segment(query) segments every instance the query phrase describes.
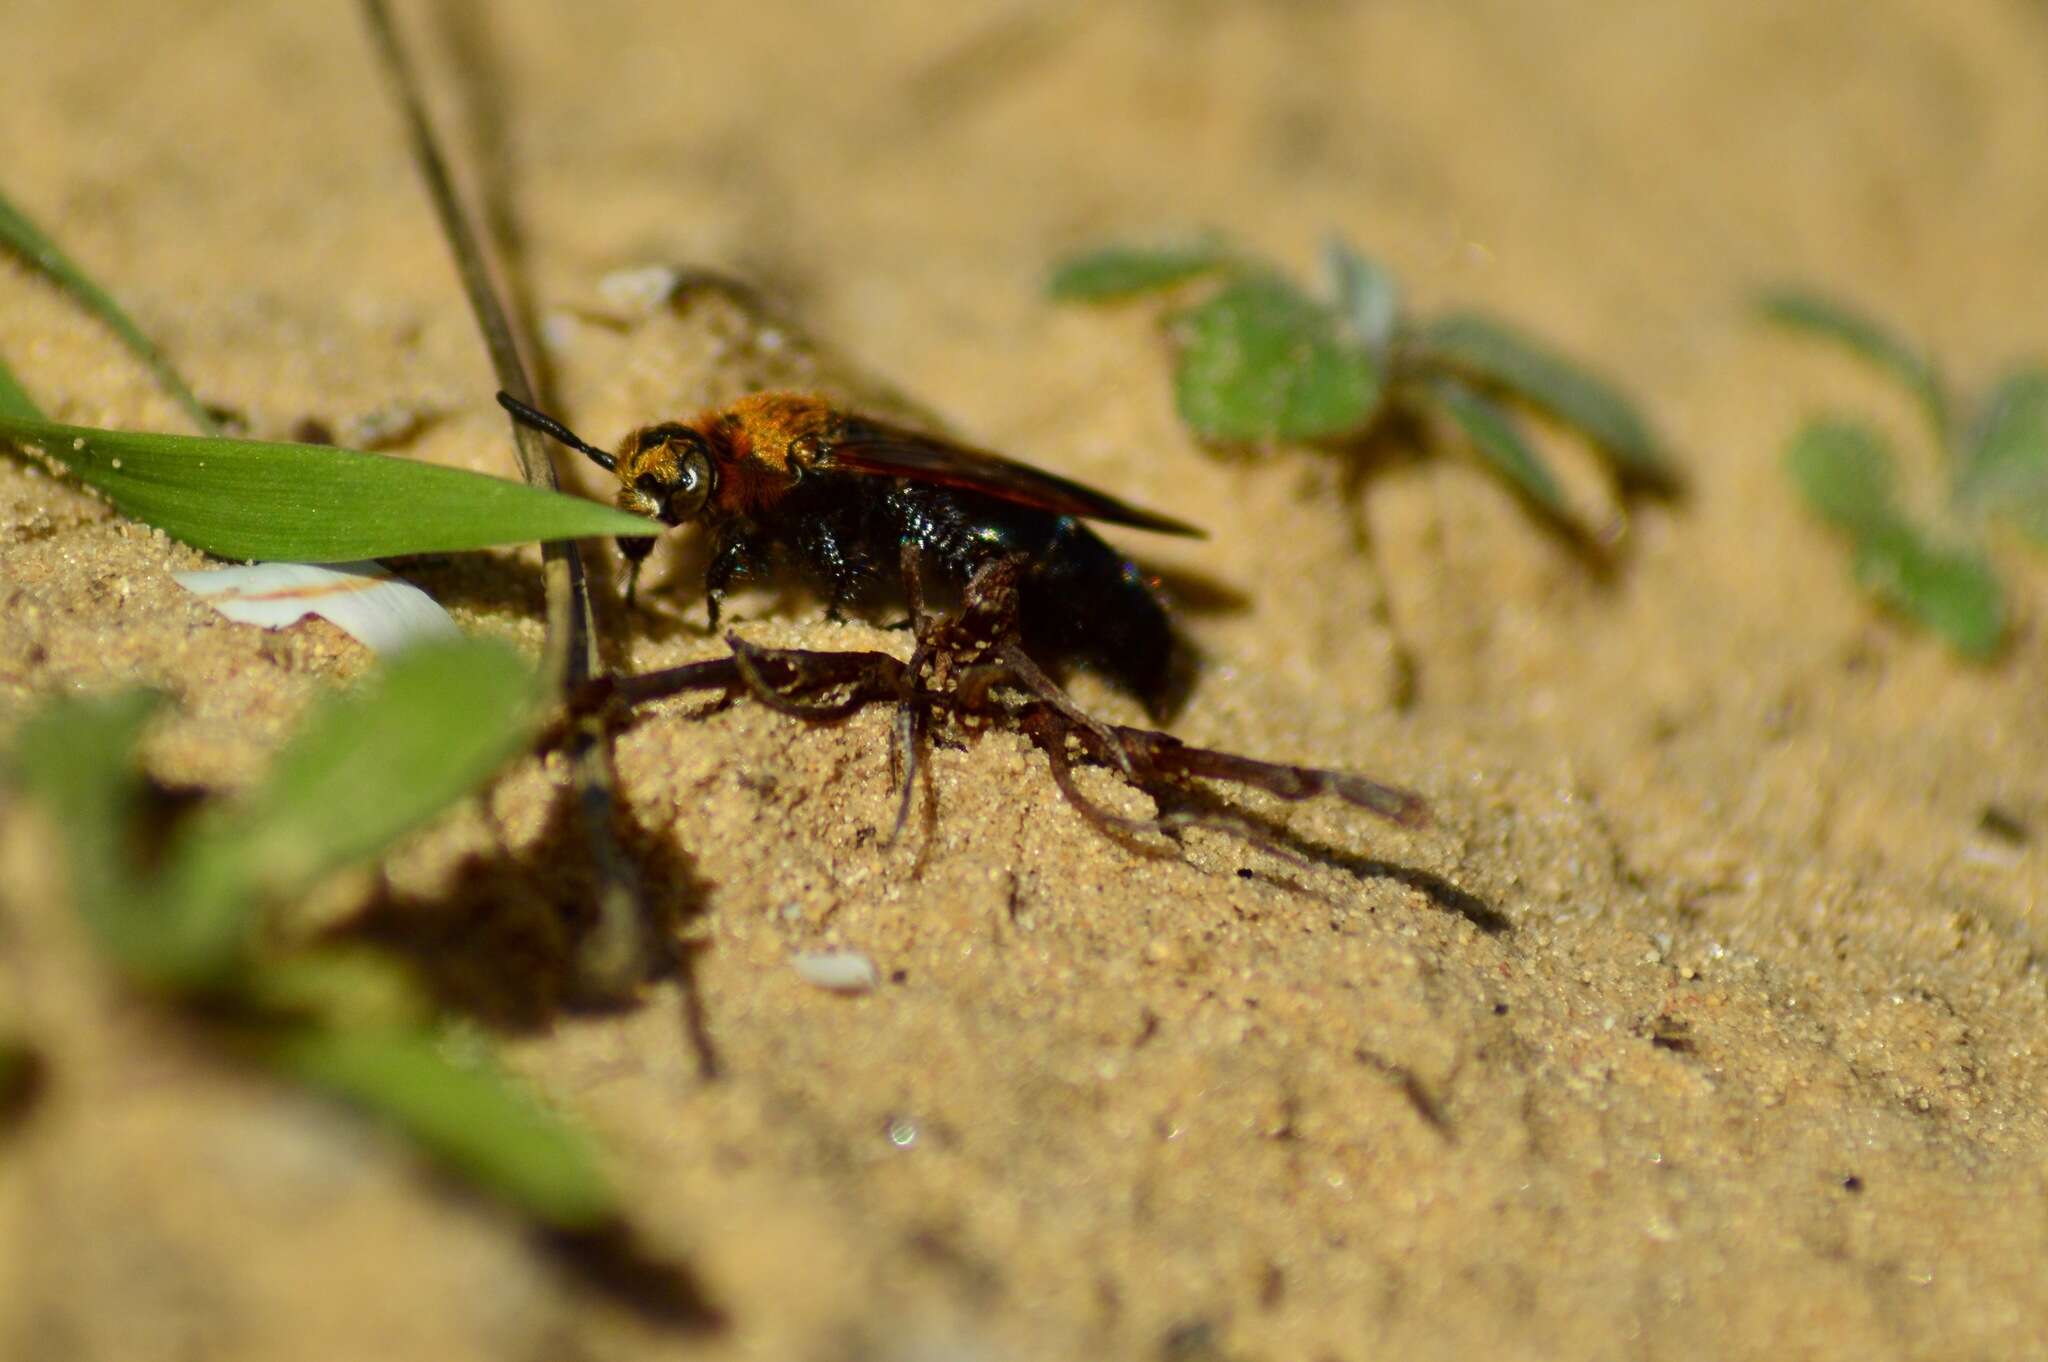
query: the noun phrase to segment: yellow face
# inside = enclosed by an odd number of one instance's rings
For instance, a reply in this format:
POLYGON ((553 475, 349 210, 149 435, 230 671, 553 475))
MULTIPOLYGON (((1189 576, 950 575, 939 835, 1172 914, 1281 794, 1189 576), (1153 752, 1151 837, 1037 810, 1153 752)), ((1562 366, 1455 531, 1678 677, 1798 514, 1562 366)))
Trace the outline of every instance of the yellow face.
POLYGON ((708 444, 699 432, 684 424, 668 423, 638 430, 625 439, 616 456, 616 473, 622 485, 616 501, 621 509, 655 518, 672 526, 698 519, 716 488, 716 470, 708 444))

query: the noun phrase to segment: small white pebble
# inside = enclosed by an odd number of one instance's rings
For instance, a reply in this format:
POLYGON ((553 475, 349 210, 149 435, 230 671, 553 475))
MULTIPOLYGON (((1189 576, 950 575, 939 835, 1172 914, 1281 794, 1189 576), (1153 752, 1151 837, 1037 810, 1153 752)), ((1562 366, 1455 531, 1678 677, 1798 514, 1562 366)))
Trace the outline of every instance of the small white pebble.
POLYGON ((564 312, 549 312, 543 317, 540 329, 543 348, 553 354, 565 354, 573 348, 576 337, 577 322, 575 318, 564 312))
POLYGON ((598 280, 597 291, 606 304, 616 309, 645 316, 652 313, 672 297, 681 278, 680 272, 671 266, 649 265, 612 271, 598 280))
POLYGON ((791 958, 791 965, 805 981, 815 986, 836 992, 853 994, 870 992, 879 984, 879 975, 871 959, 862 953, 851 951, 826 951, 795 954, 791 958))

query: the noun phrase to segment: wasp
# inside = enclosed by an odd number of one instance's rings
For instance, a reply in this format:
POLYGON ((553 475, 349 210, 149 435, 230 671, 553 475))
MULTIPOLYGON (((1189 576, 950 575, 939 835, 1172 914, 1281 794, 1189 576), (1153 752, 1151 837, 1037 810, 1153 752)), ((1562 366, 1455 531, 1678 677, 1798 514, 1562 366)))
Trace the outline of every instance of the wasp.
MULTIPOLYGON (((672 526, 699 524, 710 537, 705 603, 715 631, 722 599, 737 581, 793 564, 824 592, 829 618, 840 618, 843 607, 897 591, 906 602, 922 601, 923 583, 909 580, 912 564, 956 597, 979 572, 1000 559, 1017 563, 1017 625, 1027 649, 1088 662, 1134 693, 1156 717, 1171 707, 1179 645, 1154 581, 1082 523, 1096 521, 1200 538, 1202 530, 1012 459, 838 408, 817 395, 759 392, 687 420, 650 424, 626 435, 614 453, 585 442, 563 423, 500 391, 498 401, 517 419, 584 455, 620 480, 617 505, 672 526)), ((638 536, 617 541, 629 566, 628 601, 655 540, 638 536)))

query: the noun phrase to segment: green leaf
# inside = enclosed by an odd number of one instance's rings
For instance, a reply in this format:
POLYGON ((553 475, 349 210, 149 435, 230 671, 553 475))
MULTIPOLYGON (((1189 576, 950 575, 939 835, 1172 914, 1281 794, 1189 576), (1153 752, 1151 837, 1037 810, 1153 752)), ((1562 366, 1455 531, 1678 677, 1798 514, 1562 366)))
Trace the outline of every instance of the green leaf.
POLYGON ((0 359, 0 418, 11 418, 35 421, 44 419, 43 413, 4 362, 0 359))
POLYGON ((149 872, 141 860, 146 787, 134 750, 142 730, 161 702, 159 694, 134 690, 112 696, 52 701, 22 724, 9 761, 16 779, 48 808, 67 855, 71 890, 80 914, 103 949, 127 972, 146 983, 175 990, 205 989, 221 982, 232 971, 242 943, 244 904, 199 905, 149 872))
POLYGON ((149 339, 106 291, 102 289, 9 201, 0 194, 0 245, 12 250, 59 285, 108 326, 148 366, 162 387, 185 408, 200 429, 213 435, 218 432, 217 423, 149 339))
POLYGON ((1514 397, 1577 430, 1606 457, 1625 483, 1665 490, 1675 489, 1678 477, 1654 433, 1633 404, 1608 382, 1534 337, 1499 320, 1472 313, 1456 313, 1417 328, 1409 341, 1415 358, 1428 367, 1446 369, 1514 397))
POLYGON ((1810 423, 1797 434, 1786 452, 1787 468, 1811 509, 1852 538, 1854 575, 1859 584, 1886 605, 1942 634, 1959 653, 1982 660, 1996 653, 2005 630, 2001 587, 1988 564, 1976 554, 1942 545, 1911 523, 1894 505, 1892 463, 1882 436, 1855 422, 1826 420, 1810 423))
POLYGON ((333 869, 372 858, 479 786, 527 741, 539 714, 540 686, 531 665, 504 644, 472 640, 449 644, 419 644, 402 652, 368 687, 326 700, 284 748, 266 780, 240 800, 202 815, 178 849, 182 873, 194 898, 283 901, 302 893, 333 869))
POLYGON ((1232 253, 1219 240, 1207 239, 1187 244, 1151 247, 1129 246, 1108 246, 1069 257, 1056 266, 1047 282, 1047 296, 1060 301, 1106 301, 1164 289, 1223 267, 1233 261, 1232 253))
POLYGON ((112 431, 0 416, 0 436, 42 451, 108 497, 117 509, 210 553, 229 558, 332 562, 555 539, 656 533, 660 525, 598 503, 457 469, 325 446, 112 431))
POLYGON ((384 1119, 455 1172, 502 1197, 548 1225, 566 1229, 594 1229, 615 1221, 621 1215, 618 1200, 586 1139, 539 1104, 487 1057, 456 1059, 429 1033, 408 1028, 334 1030, 307 1028, 255 1036, 258 1052, 284 1074, 325 1090, 384 1119))
POLYGON ((1795 435, 1786 452, 1786 468, 1811 508, 1831 524, 1854 533, 1895 522, 1892 462, 1883 437, 1867 426, 1846 420, 1832 419, 1810 422, 1795 435))
POLYGON ((1383 394, 1382 372, 1368 348, 1344 334, 1337 315, 1274 276, 1258 275, 1237 279, 1209 300, 1178 315, 1174 324, 1180 352, 1175 379, 1177 405, 1183 420, 1201 437, 1226 441, 1333 438, 1362 432, 1375 417, 1383 394))
POLYGON ((1508 412, 1458 380, 1440 374, 1429 381, 1430 392, 1462 428, 1486 462, 1540 508, 1562 522, 1570 522, 1570 508, 1557 481, 1518 428, 1508 412))
POLYGON ((1327 267, 1331 276, 1336 306, 1355 338, 1383 362, 1400 317, 1401 291, 1397 278, 1377 261, 1358 253, 1340 239, 1331 239, 1326 248, 1327 267))
POLYGON ((1938 545, 1902 519, 1868 529, 1857 537, 1853 568, 1858 582, 1884 602, 1942 634, 1959 653, 1980 661, 1997 653, 2005 628, 2001 586, 1988 563, 1976 554, 1938 545))
POLYGON ((15 738, 8 765, 14 780, 45 806, 67 854, 72 893, 90 926, 112 953, 125 959, 134 950, 148 945, 147 916, 139 913, 141 877, 129 835, 146 791, 135 750, 144 727, 163 701, 158 693, 137 690, 106 697, 62 698, 48 702, 24 721, 15 738))
POLYGON ((254 960, 241 989, 242 1001, 253 1011, 270 1018, 290 1018, 315 1021, 329 1027, 386 1027, 420 1025, 431 1015, 432 1007, 417 981, 395 957, 373 950, 354 947, 324 947, 254 960))
POLYGON ((2007 376, 1993 391, 1979 427, 1974 433, 1956 470, 1955 497, 1958 504, 1977 513, 2001 516, 2035 540, 2048 545, 2048 370, 2028 367, 2007 376))
POLYGON ((1939 375, 1931 361, 1878 322, 1837 301, 1794 287, 1781 287, 1765 290, 1756 303, 1761 317, 1774 324, 1835 343, 1901 382, 1921 407, 1940 449, 1947 450, 1950 430, 1947 399, 1939 375))

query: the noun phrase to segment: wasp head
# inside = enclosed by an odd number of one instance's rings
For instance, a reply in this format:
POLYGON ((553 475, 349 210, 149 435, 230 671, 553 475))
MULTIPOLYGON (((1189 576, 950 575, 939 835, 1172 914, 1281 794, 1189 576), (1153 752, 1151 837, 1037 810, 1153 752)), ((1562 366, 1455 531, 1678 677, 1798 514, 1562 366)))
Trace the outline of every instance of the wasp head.
POLYGON ((623 509, 655 518, 673 526, 699 518, 715 487, 716 469, 708 443, 697 429, 678 423, 666 423, 637 430, 623 441, 612 467, 622 484, 617 503, 623 509))
POLYGON ((559 421, 501 391, 497 401, 519 421, 578 451, 620 479, 622 485, 617 501, 621 508, 677 526, 700 517, 716 486, 716 469, 709 445, 700 431, 677 422, 641 428, 626 438, 616 455, 583 441, 559 421))

